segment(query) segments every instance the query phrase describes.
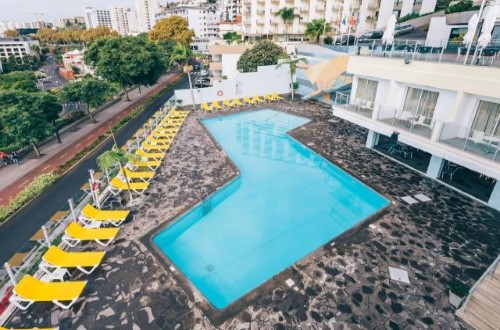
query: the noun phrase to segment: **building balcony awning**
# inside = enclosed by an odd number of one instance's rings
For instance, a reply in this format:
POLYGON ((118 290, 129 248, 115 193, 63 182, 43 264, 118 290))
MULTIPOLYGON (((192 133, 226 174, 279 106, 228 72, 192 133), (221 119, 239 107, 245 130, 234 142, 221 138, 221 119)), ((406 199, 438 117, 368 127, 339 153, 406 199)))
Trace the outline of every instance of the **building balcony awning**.
POLYGON ((320 62, 320 63, 310 66, 305 72, 310 82, 316 86, 317 90, 313 92, 313 96, 339 87, 337 83, 340 77, 346 72, 349 59, 349 56, 339 56, 329 60, 320 62))

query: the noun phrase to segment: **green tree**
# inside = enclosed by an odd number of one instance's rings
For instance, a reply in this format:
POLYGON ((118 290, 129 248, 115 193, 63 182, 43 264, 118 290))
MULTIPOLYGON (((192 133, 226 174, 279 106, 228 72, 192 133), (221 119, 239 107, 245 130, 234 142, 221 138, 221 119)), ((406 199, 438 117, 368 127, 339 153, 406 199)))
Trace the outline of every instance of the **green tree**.
POLYGON ((140 158, 137 155, 129 153, 119 149, 115 144, 113 148, 105 152, 97 158, 97 163, 99 168, 103 171, 109 170, 113 168, 118 165, 120 170, 124 177, 126 182, 129 194, 130 200, 133 201, 133 197, 132 192, 130 188, 130 182, 128 177, 126 174, 124 167, 128 162, 136 160, 140 158))
POLYGON ((173 48, 169 63, 171 67, 176 64, 183 68, 183 70, 188 76, 189 83, 193 109, 196 111, 193 88, 192 87, 191 74, 192 68, 188 64, 192 54, 191 49, 186 46, 186 45, 181 43, 177 43, 177 45, 173 48))
POLYGON ((30 71, 16 71, 0 75, 0 90, 16 90, 28 92, 36 92, 39 90, 36 88, 37 78, 34 72, 30 71))
POLYGON ((235 32, 228 32, 223 35, 223 39, 229 42, 229 43, 231 42, 238 41, 242 39, 242 36, 238 34, 235 32))
POLYGON ((288 65, 290 69, 290 84, 291 90, 292 102, 294 99, 294 92, 295 94, 294 87, 294 77, 299 63, 303 63, 307 64, 308 62, 306 58, 297 58, 295 59, 288 59, 279 63, 276 67, 278 68, 284 65, 288 65))
POLYGON ((66 84, 59 91, 61 99, 65 102, 82 102, 86 104, 87 112, 91 120, 95 123, 96 121, 91 113, 91 109, 100 106, 106 101, 107 97, 113 94, 113 90, 111 84, 104 80, 100 80, 96 78, 88 77, 81 80, 66 84))
POLYGON ((45 138, 53 131, 53 127, 49 121, 43 107, 47 104, 42 101, 40 103, 37 99, 38 95, 36 94, 17 91, 5 91, 0 93, 0 106, 2 110, 0 113, 0 121, 3 135, 5 135, 5 140, 12 144, 22 147, 22 146, 31 145, 37 156, 40 157, 40 152, 36 144, 45 138))
POLYGON ((321 18, 322 19, 313 19, 311 22, 307 23, 305 34, 307 35, 310 40, 315 40, 317 44, 318 43, 319 43, 320 36, 332 31, 332 27, 330 23, 327 23, 325 19, 321 18))
POLYGON ((160 52, 160 48, 144 38, 138 37, 117 37, 115 38, 103 39, 91 44, 88 50, 85 54, 85 62, 96 69, 97 74, 110 81, 120 84, 126 93, 127 101, 130 100, 126 89, 134 84, 154 84, 166 69, 166 65, 164 57, 160 52))
POLYGON ((56 121, 59 117, 62 110, 62 106, 60 102, 56 96, 47 92, 37 93, 36 101, 32 106, 40 108, 43 112, 47 120, 52 124, 54 132, 59 143, 61 143, 58 126, 56 125, 56 121))
POLYGON ((149 32, 148 36, 151 41, 168 40, 173 40, 182 44, 189 45, 192 37, 194 37, 194 33, 192 29, 189 29, 189 25, 187 20, 179 16, 171 16, 171 17, 164 19, 159 20, 155 25, 151 31, 149 32))
POLYGON ((287 55, 283 48, 270 41, 264 40, 255 44, 252 49, 247 49, 241 56, 237 63, 237 69, 241 72, 253 72, 257 71, 258 66, 272 65, 276 65, 278 63, 278 59, 287 57, 287 55))
POLYGON ((9 29, 11 30, 5 30, 3 33, 6 39, 7 38, 11 38, 18 37, 19 35, 18 31, 14 29, 9 29))
POLYGON ((288 32, 288 25, 299 15, 295 14, 295 9, 292 7, 284 7, 279 10, 275 15, 275 16, 279 16, 283 21, 285 25, 285 36, 287 40, 288 38, 287 34, 288 32))

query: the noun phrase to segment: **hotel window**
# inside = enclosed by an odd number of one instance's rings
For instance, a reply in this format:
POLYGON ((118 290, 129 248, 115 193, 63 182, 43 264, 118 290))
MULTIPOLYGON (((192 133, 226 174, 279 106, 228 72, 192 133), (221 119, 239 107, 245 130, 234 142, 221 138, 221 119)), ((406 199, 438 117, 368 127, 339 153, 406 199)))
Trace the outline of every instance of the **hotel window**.
POLYGON ((483 132, 487 135, 492 135, 500 136, 500 104, 486 101, 480 101, 472 125, 472 129, 476 131, 483 132))
POLYGON ((424 122, 429 125, 433 115, 436 105, 439 93, 421 89, 413 88, 408 88, 408 89, 403 109, 404 112, 409 112, 416 115, 420 115, 426 117, 428 122, 424 122))
POLYGON ((371 102, 375 102, 376 93, 378 85, 378 82, 376 81, 360 78, 359 77, 356 92, 356 101, 361 100, 371 102))

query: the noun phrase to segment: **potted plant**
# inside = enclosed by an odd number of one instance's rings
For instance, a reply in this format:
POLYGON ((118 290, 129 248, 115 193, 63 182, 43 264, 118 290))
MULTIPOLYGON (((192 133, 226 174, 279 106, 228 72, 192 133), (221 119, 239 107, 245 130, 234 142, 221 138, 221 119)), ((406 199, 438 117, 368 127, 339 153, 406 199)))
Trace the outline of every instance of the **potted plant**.
POLYGON ((461 282, 457 280, 454 280, 449 283, 449 303, 456 308, 459 308, 462 303, 464 299, 467 295, 469 291, 469 289, 466 285, 461 282))

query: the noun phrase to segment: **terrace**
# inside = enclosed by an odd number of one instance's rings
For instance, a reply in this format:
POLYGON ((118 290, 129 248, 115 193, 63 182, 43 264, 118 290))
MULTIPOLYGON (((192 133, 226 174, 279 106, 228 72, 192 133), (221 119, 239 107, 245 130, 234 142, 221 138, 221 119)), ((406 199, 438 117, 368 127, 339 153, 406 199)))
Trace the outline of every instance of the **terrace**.
MULTIPOLYGON (((221 113, 196 112, 189 115, 152 183, 151 187, 132 208, 133 219, 122 226, 120 237, 109 247, 102 265, 90 276, 75 275, 72 279, 89 279, 88 285, 82 298, 70 310, 64 311, 49 304, 36 304, 26 311, 17 311, 6 325, 18 327, 58 325, 62 328, 98 329, 111 328, 159 329, 164 328, 195 329, 262 329, 358 327, 373 328, 422 328, 426 327, 459 328, 465 326, 455 315, 447 300, 448 281, 457 279, 471 286, 500 253, 500 229, 496 223, 500 213, 460 194, 365 147, 366 130, 347 121, 331 118, 330 109, 316 104, 285 101, 261 106, 310 118, 310 123, 293 131, 291 135, 392 201, 388 210, 378 218, 362 226, 353 234, 325 245, 224 310, 215 310, 172 265, 168 264, 151 249, 151 232, 171 221, 198 202, 198 197, 214 191, 235 176, 236 170, 224 152, 219 149, 198 120, 221 113), (389 280, 388 266, 408 270, 410 284, 389 280), (401 197, 420 193, 430 197, 430 201, 409 205, 402 201, 401 197), (290 286, 285 283, 290 278, 294 284, 290 286)), ((118 198, 110 203, 116 207, 122 200, 118 198)))

